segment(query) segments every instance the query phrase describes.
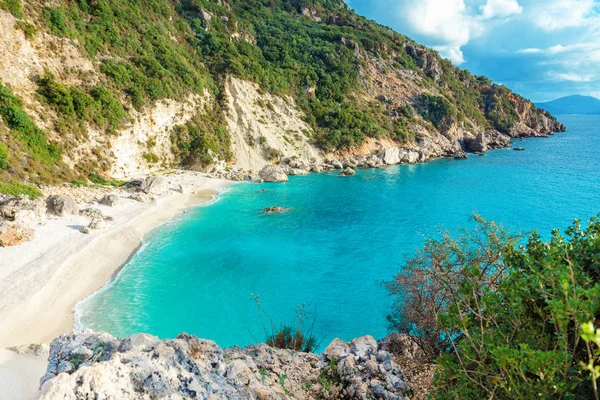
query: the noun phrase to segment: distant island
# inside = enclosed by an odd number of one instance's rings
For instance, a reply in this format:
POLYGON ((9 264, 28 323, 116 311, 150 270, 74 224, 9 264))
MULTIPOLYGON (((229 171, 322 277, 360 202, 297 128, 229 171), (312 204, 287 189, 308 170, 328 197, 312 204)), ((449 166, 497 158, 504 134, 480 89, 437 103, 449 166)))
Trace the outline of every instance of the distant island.
POLYGON ((536 106, 545 110, 552 114, 568 114, 591 115, 600 115, 600 99, 591 96, 575 95, 560 98, 552 101, 536 103, 536 106))

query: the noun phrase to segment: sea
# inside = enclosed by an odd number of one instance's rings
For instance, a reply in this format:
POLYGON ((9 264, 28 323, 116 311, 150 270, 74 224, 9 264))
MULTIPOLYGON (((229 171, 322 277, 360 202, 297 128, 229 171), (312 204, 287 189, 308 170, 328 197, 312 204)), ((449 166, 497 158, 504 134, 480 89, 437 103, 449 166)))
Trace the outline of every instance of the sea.
POLYGON ((600 212, 600 116, 559 116, 569 131, 546 138, 515 140, 514 146, 523 147, 526 151, 494 150, 482 156, 471 155, 467 160, 442 159, 425 164, 358 170, 354 177, 339 177, 334 171, 292 178, 286 183, 242 183, 233 185, 210 204, 193 208, 147 235, 141 248, 111 281, 96 293, 78 304, 75 311, 77 327, 109 332, 118 337, 143 332, 171 339, 183 331, 215 341, 223 347, 263 342, 273 326, 294 325, 301 314, 305 330, 312 332, 323 348, 335 337, 346 341, 368 334, 380 339, 388 333, 386 319, 393 302, 382 285, 402 269, 406 259, 422 246, 424 239, 474 225, 471 216, 476 213, 514 232, 538 231, 546 239, 554 228, 566 228, 576 219, 586 221, 600 212), (290 209, 281 214, 266 214, 263 210, 271 205, 290 209))

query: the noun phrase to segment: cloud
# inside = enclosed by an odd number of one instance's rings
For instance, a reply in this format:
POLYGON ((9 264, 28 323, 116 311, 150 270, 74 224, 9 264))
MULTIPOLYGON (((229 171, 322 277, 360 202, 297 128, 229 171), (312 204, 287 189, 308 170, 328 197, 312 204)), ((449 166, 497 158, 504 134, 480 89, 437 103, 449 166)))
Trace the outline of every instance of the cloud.
POLYGON ((487 0, 485 4, 479 7, 481 14, 476 13, 472 7, 467 6, 464 0, 407 0, 399 2, 397 8, 400 16, 410 32, 425 38, 429 45, 459 65, 465 61, 461 48, 471 40, 480 36, 484 33, 486 28, 485 21, 495 18, 505 18, 509 16, 519 14, 523 11, 517 0, 487 0))
POLYGON ((498 17, 505 18, 513 15, 517 15, 523 13, 523 8, 519 4, 517 0, 487 0, 486 4, 480 6, 481 13, 481 17, 485 20, 498 17))
POLYGON ((582 26, 589 22, 590 18, 596 15, 595 9, 596 7, 594 0, 545 0, 543 6, 532 8, 532 12, 531 16, 536 25, 543 30, 550 31, 558 30, 570 27, 577 27, 582 26))
POLYGON ((581 43, 566 45, 564 46, 560 44, 546 48, 527 48, 518 50, 517 53, 526 54, 537 54, 554 55, 563 53, 584 52, 582 53, 591 52, 600 49, 600 43, 595 43, 581 43))
POLYGON ((572 72, 562 72, 564 73, 556 72, 550 72, 548 75, 552 80, 564 82, 564 81, 571 82, 592 82, 597 79, 595 75, 591 74, 580 74, 572 72))

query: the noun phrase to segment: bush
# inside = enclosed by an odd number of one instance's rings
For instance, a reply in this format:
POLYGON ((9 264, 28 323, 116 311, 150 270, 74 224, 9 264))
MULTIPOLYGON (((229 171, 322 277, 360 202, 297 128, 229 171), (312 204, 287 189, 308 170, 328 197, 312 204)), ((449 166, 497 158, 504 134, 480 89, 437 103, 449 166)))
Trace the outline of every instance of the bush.
POLYGON ((0 142, 0 170, 7 170, 9 166, 8 157, 8 150, 5 144, 0 142))
POLYGON ((65 12, 63 7, 55 7, 53 8, 48 8, 44 9, 44 15, 52 32, 58 35, 65 36, 69 33, 67 25, 65 12))
POLYGON ((432 123, 437 128, 447 128, 451 123, 454 118, 455 114, 454 108, 444 97, 427 94, 422 94, 417 100, 420 115, 426 120, 432 123))
POLYGON ((4 182, 0 181, 0 193, 5 194, 16 196, 25 195, 31 199, 35 199, 39 197, 44 196, 41 191, 35 187, 21 183, 16 182, 12 183, 4 182))
POLYGON ((21 0, 3 0, 0 4, 0 8, 6 9, 8 11, 16 18, 22 18, 23 16, 22 8, 21 4, 21 0))
POLYGON ((20 29, 24 34, 24 36, 28 39, 32 39, 37 34, 37 30, 36 26, 30 23, 22 21, 18 21, 15 26, 20 29))
POLYGON ((566 230, 564 236, 554 230, 550 242, 544 242, 536 232, 532 233, 527 243, 516 246, 514 237, 495 225, 478 218, 479 226, 473 234, 465 234, 456 240, 447 235, 440 241, 428 241, 423 252, 407 263, 407 268, 388 286, 396 300, 391 319, 394 327, 406 333, 417 333, 415 340, 422 348, 431 349, 429 355, 441 354, 434 383, 438 390, 435 397, 442 399, 467 398, 587 398, 593 393, 591 381, 581 364, 589 361, 584 341, 579 340, 582 325, 600 316, 600 268, 597 260, 600 255, 600 220, 594 217, 584 231, 578 222, 566 230), (423 313, 423 322, 416 319, 419 312, 423 313))

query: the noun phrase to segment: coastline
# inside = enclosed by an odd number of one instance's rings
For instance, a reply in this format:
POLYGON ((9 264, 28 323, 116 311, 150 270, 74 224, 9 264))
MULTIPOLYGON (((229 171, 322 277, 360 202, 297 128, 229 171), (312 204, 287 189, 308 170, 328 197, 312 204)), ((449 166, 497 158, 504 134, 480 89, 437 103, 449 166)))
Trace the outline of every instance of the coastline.
POLYGON ((185 172, 169 178, 178 182, 184 181, 194 192, 184 194, 171 191, 148 203, 139 203, 133 200, 125 199, 120 207, 97 206, 116 219, 107 229, 86 235, 78 231, 85 222, 85 217, 75 216, 49 220, 37 229, 35 239, 19 246, 0 249, 0 322, 0 348, 38 343, 48 343, 61 334, 72 331, 74 326, 74 309, 77 303, 103 287, 141 247, 144 236, 162 224, 173 219, 186 208, 207 203, 220 193, 229 182, 185 172))

